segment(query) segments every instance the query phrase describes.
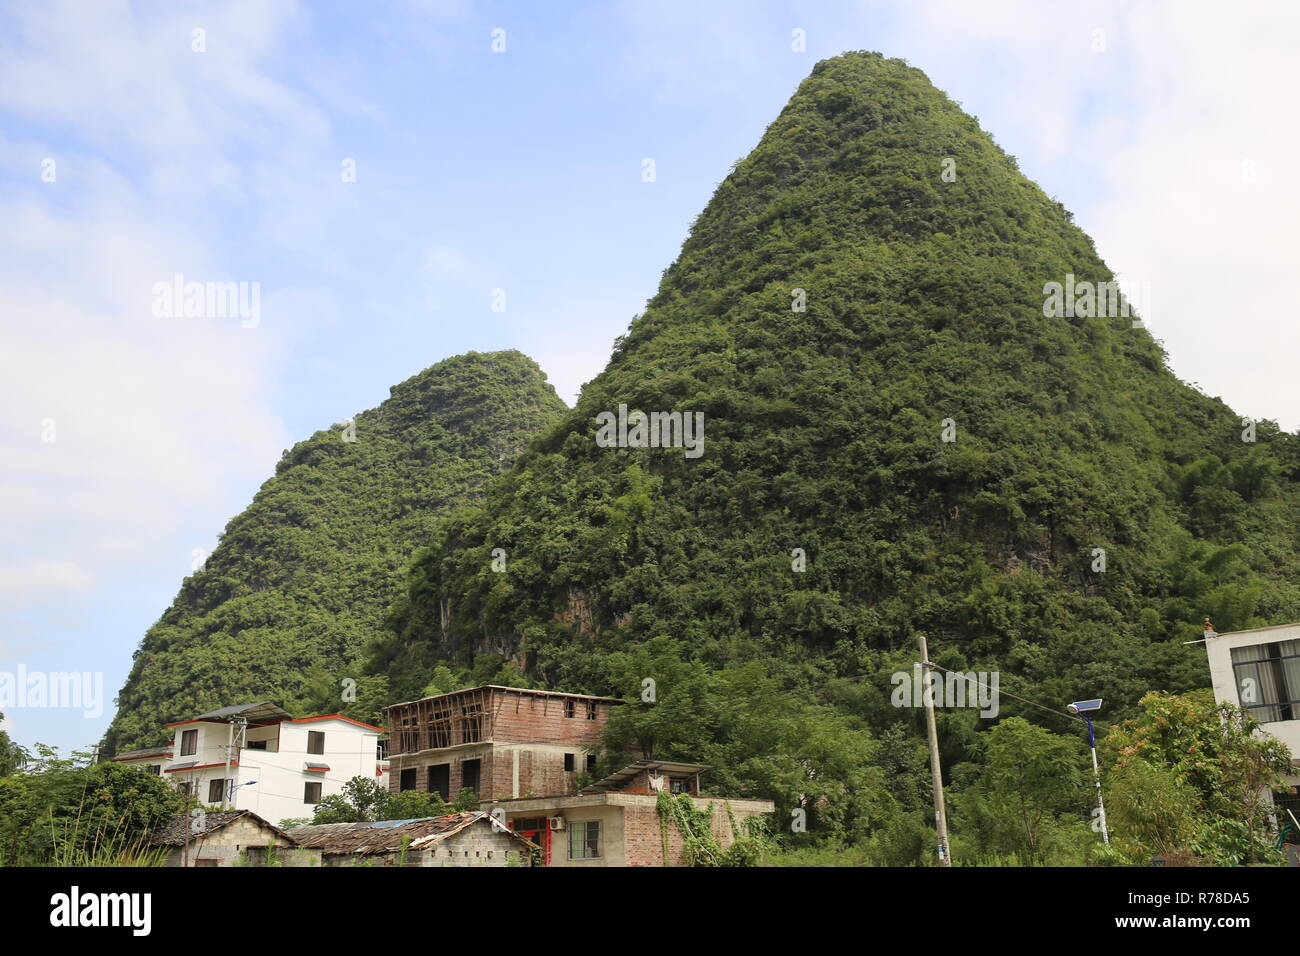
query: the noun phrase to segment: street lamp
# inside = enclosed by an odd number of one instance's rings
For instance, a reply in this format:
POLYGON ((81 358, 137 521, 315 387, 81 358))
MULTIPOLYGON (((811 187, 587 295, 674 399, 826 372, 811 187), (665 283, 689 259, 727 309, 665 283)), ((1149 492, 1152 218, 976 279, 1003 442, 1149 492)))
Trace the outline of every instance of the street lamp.
POLYGON ((1094 777, 1098 800, 1100 824, 1104 843, 1110 844, 1096 752, 1095 735, 1092 720, 1092 715, 1099 710, 1102 704, 1102 698, 1074 702, 1067 705, 1067 710, 1070 714, 1080 716, 1086 723, 1088 728, 1091 754, 1094 777))

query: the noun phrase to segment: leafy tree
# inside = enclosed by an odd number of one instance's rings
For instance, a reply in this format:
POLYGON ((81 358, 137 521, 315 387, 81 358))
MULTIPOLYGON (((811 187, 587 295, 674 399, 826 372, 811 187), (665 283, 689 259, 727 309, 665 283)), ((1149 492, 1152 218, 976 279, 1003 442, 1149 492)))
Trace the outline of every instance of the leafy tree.
MULTIPOLYGON (((1196 809, 1203 831, 1197 842, 1206 855, 1231 862, 1277 861, 1272 846, 1268 791, 1284 784, 1285 775, 1291 771, 1291 756, 1284 743, 1261 732, 1259 722, 1230 703, 1216 704, 1211 691, 1203 690, 1181 695, 1153 692, 1141 699, 1142 714, 1114 729, 1102 740, 1102 752, 1112 774, 1130 772, 1135 765, 1142 764, 1171 772, 1196 794, 1196 809)), ((1180 817, 1175 805, 1172 816, 1159 821, 1166 832, 1178 828, 1180 817)))

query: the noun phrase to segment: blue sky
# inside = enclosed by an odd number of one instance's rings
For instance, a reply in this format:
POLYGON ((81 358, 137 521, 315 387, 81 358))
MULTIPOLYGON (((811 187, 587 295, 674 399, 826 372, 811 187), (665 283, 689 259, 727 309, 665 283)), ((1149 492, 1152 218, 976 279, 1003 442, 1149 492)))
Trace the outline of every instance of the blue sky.
POLYGON ((1147 323, 1169 350, 1174 371, 1248 414, 1300 425, 1300 391, 1293 386, 1297 197, 1288 177, 1300 130, 1292 102, 1300 19, 1284 5, 1100 2, 1093 4, 783 2, 532 3, 400 2, 367 4, 266 2, 73 4, 17 1, 0 14, 0 360, 0 669, 102 672, 105 712, 1 707, 17 740, 86 747, 102 733, 140 637, 171 601, 182 578, 271 472, 283 447, 384 400, 389 386, 454 353, 515 347, 537 359, 567 402, 602 368, 612 343, 649 298, 699 212, 734 161, 747 153, 817 59, 860 48, 908 59, 975 116, 1032 178, 1069 207, 1122 279, 1151 283, 1154 305, 1147 323), (158 319, 150 313, 151 288, 178 273, 194 280, 260 283, 260 323, 243 329, 237 319, 158 319), (491 311, 493 289, 505 290, 506 312, 491 311), (655 182, 641 181, 645 158, 655 160, 655 182), (505 30, 505 52, 491 50, 494 29, 505 30), (344 161, 355 160, 356 182, 343 182, 344 161), (807 50, 792 49, 794 30, 804 30, 807 50))

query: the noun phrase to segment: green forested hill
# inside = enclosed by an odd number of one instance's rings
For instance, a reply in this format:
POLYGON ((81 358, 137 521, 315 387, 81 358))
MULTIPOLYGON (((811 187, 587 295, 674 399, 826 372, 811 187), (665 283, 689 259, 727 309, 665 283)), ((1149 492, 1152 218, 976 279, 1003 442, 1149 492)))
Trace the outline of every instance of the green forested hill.
MULTIPOLYGON (((1112 279, 1089 238, 962 110, 905 63, 859 52, 819 63, 753 150, 720 185, 647 307, 563 422, 490 488, 484 507, 454 517, 440 541, 422 553, 369 666, 390 679, 396 700, 418 692, 436 667, 503 662, 540 684, 637 698, 646 677, 657 681, 657 706, 619 708, 614 730, 627 750, 716 763, 715 786, 831 809, 850 830, 854 816, 917 806, 915 750, 897 735, 916 715, 889 706, 890 673, 911 667, 918 630, 929 634, 932 657, 950 667, 1001 671, 1005 690, 1054 703, 1105 696, 1108 718, 1131 714, 1147 689, 1180 690, 1209 683, 1202 649, 1182 646, 1210 615, 1220 631, 1300 618, 1300 446, 1268 421, 1245 443, 1240 415, 1178 380, 1152 336, 1129 318, 1045 317, 1044 283, 1112 279), (688 459, 680 449, 598 448, 596 415, 624 404, 643 411, 700 411, 706 415, 704 455, 688 459), (491 570, 493 548, 509 555, 505 572, 491 570)), ((943 738, 949 767, 980 760, 975 716, 948 713, 943 738)), ((1004 697, 1002 712, 1041 716, 1004 697)))
MULTIPOLYGON (((185 580, 175 601, 143 638, 105 743, 107 751, 157 740, 162 724, 208 709, 256 699, 339 709, 339 679, 362 676, 357 661, 401 587, 412 550, 428 542, 438 522, 453 509, 475 501, 488 478, 506 469, 530 440, 556 420, 565 407, 534 362, 517 352, 471 353, 443 361, 392 389, 387 401, 355 418, 355 441, 344 441, 345 424, 321 431, 289 450, 247 509, 231 521, 203 569, 185 580)), ((358 687, 362 710, 387 701, 383 680, 369 679, 358 687)))

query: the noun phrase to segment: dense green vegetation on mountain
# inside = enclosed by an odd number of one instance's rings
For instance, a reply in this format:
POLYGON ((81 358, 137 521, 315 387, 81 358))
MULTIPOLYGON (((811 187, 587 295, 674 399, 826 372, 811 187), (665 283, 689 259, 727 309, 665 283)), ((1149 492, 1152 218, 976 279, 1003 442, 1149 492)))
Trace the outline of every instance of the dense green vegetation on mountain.
POLYGON ((247 509, 232 520, 203 568, 185 580, 175 601, 144 637, 105 743, 106 751, 157 742, 163 723, 234 703, 268 699, 289 707, 342 709, 370 714, 388 700, 383 678, 364 678, 358 661, 400 589, 412 551, 429 541, 440 518, 476 499, 487 480, 508 467, 522 448, 566 409, 535 363, 516 351, 449 358, 395 387, 385 402, 347 423, 320 432, 289 449, 247 509), (343 708, 341 679, 358 678, 357 701, 343 708))
POLYGON ((1268 858, 1268 835, 1246 793, 1286 756, 1251 752, 1249 732, 1212 740, 1223 716, 1190 691, 1209 683, 1203 649, 1184 645, 1210 616, 1219 632, 1300 618, 1300 440, 1265 420, 1255 424, 1175 377, 1160 346, 1131 316, 1045 311, 1046 284, 1112 280, 1089 239, 962 110, 905 63, 859 52, 819 63, 754 149, 720 185, 655 294, 573 410, 566 411, 533 363, 516 352, 451 358, 394 389, 389 401, 357 418, 355 443, 334 427, 296 446, 142 643, 106 743, 110 749, 156 741, 162 722, 235 702, 268 698, 296 710, 339 709, 339 680, 355 677, 358 696, 343 711, 374 720, 382 704, 489 682, 619 695, 598 773, 641 754, 709 763, 715 793, 773 797, 787 861, 913 864, 933 859, 931 795, 919 707, 895 706, 896 675, 910 676, 920 632, 943 668, 999 673, 999 713, 945 707, 939 718, 956 857, 971 862, 1067 863, 1098 859, 1084 736, 1078 723, 1052 710, 1081 697, 1105 697, 1102 727, 1130 718, 1115 734, 1116 862, 1139 862, 1156 851, 1221 862, 1268 858), (702 447, 613 447, 598 439, 605 414, 620 411, 703 413, 702 447), (1208 748, 1192 776, 1247 781, 1222 800, 1183 777, 1187 761, 1163 745, 1170 714, 1182 714, 1208 748))
MULTIPOLYGON (((1183 691, 1209 683, 1203 649, 1184 646, 1208 615, 1220 631, 1300 618, 1300 441, 1264 420, 1249 434, 1239 414, 1176 378, 1156 340, 1130 317, 1045 316, 1045 283, 1113 279, 1087 235, 959 108, 906 63, 860 52, 819 63, 754 149, 720 185, 652 299, 570 413, 488 489, 484 504, 456 513, 422 554, 370 657, 371 674, 388 677, 395 700, 418 695, 441 665, 470 679, 518 671, 515 681, 629 697, 610 725, 612 750, 711 762, 718 791, 773 795, 783 824, 792 808, 809 810, 809 838, 872 839, 874 860, 910 862, 921 852, 929 793, 918 739, 919 711, 891 706, 891 675, 915 661, 917 632, 929 635, 932 659, 950 668, 1001 672, 1003 690, 1054 706, 1083 697, 1106 697, 1106 720, 1135 716, 1147 690, 1183 691), (676 448, 603 448, 596 440, 598 414, 628 409, 705 413, 705 444, 700 458, 676 448), (641 703, 646 678, 655 681, 656 703, 641 703)), ((991 722, 966 708, 941 715, 946 762, 957 790, 988 785, 991 722)), ((1053 731, 1078 733, 1072 722, 1003 697, 1000 717, 1020 715, 1053 731)), ((1083 820, 1089 804, 1086 785, 1066 800, 1083 820)), ((1004 732, 1006 753, 1035 742, 1004 732)))

